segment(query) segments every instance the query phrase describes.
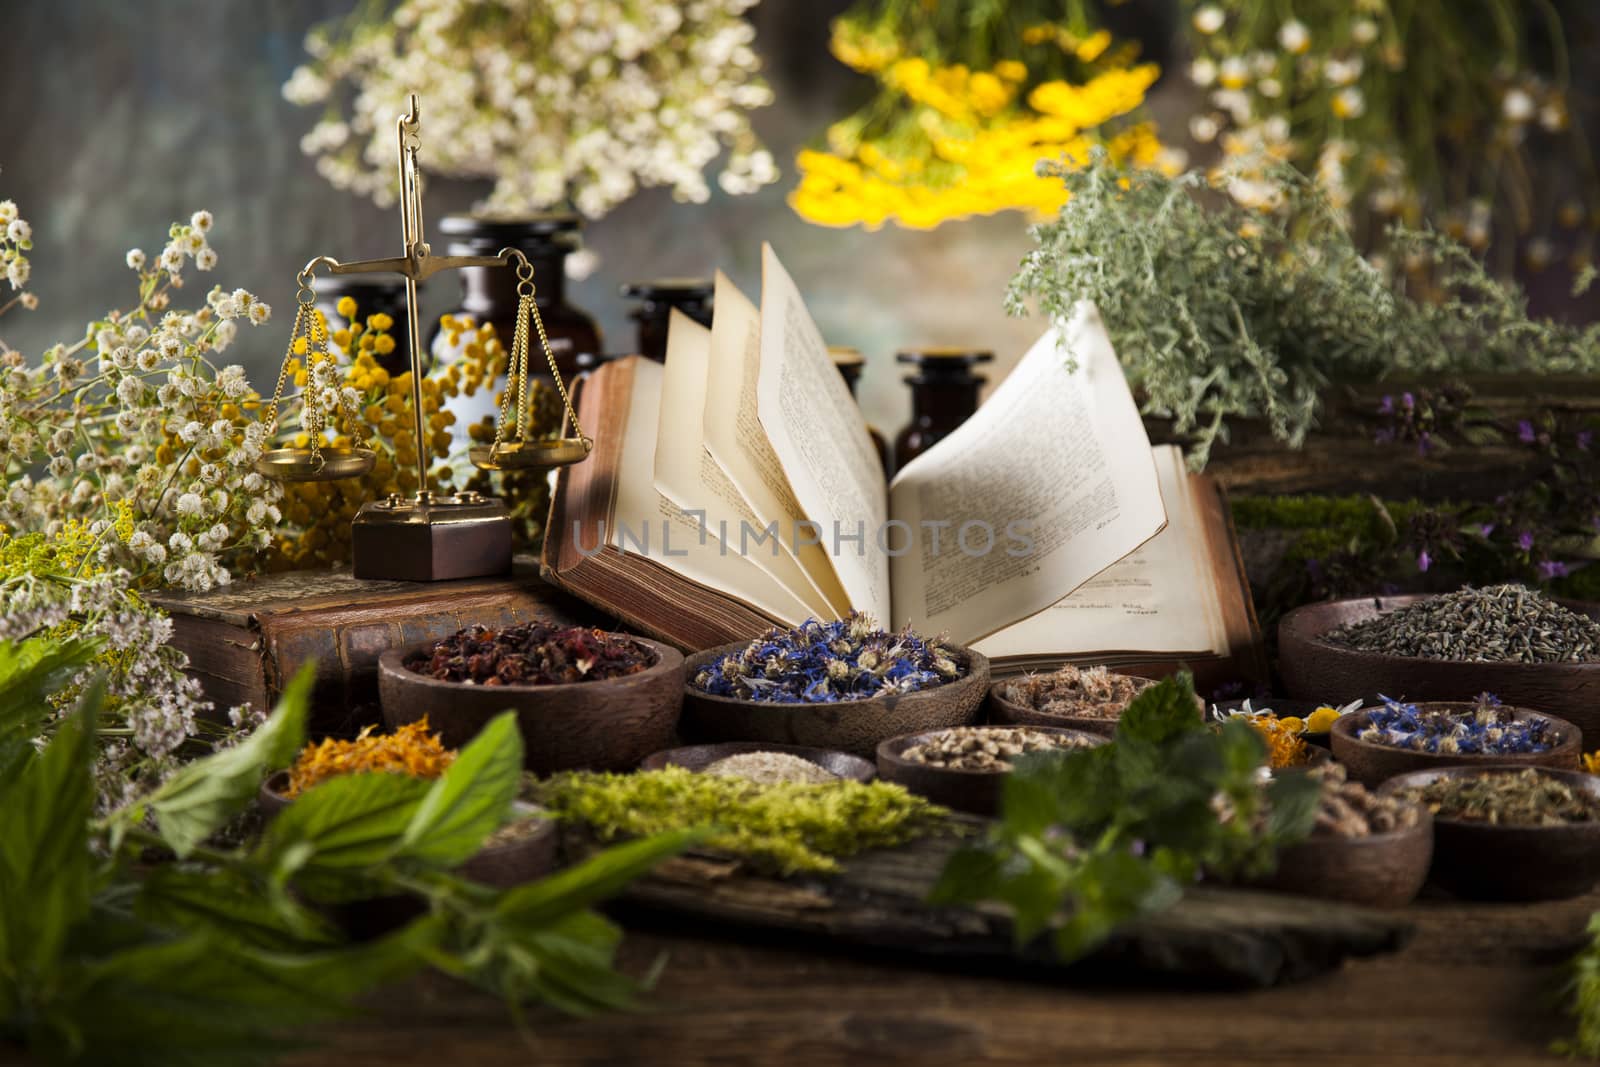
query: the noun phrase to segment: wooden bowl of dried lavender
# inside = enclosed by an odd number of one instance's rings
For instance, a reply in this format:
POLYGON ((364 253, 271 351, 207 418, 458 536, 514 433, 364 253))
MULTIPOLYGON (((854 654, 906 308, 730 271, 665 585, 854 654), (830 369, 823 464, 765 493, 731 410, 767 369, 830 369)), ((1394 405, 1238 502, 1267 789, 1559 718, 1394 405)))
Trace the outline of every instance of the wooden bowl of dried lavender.
POLYGON ((1500 585, 1442 595, 1364 598, 1309 605, 1288 612, 1279 624, 1279 666, 1290 697, 1339 703, 1358 698, 1374 704, 1382 694, 1414 701, 1465 701, 1490 692, 1507 704, 1561 716, 1592 736, 1600 736, 1600 605, 1551 599, 1519 585, 1500 585))
POLYGON ((888 739, 878 745, 876 755, 880 779, 897 784, 944 807, 984 816, 994 815, 999 809, 1005 778, 1016 760, 1031 754, 1079 749, 1108 743, 1103 735, 1056 727, 992 726, 951 727, 888 739))
POLYGON ((989 692, 989 720, 997 724, 1067 728, 1112 737, 1122 712, 1143 689, 1155 683, 1150 679, 1119 673, 1104 667, 1079 667, 1067 665, 1051 672, 1030 674, 993 683, 989 692))
POLYGON ((795 782, 814 784, 843 779, 869 782, 877 776, 877 769, 872 762, 841 751, 802 746, 757 742, 728 742, 715 744, 685 746, 654 753, 641 762, 640 770, 649 771, 675 765, 693 771, 747 778, 760 784, 795 782))
POLYGON ((1510 707, 1486 699, 1478 702, 1435 702, 1412 704, 1393 700, 1340 717, 1331 729, 1332 756, 1348 769, 1350 777, 1373 788, 1394 777, 1416 771, 1448 767, 1499 764, 1577 770, 1582 752, 1582 734, 1573 723, 1541 712, 1510 707))
POLYGON ((1389 780, 1379 792, 1419 802, 1433 812, 1435 844, 1430 878, 1455 894, 1476 899, 1527 901, 1562 899, 1581 895, 1600 885, 1600 777, 1578 772, 1535 768, 1498 766, 1420 771, 1389 780))
POLYGON ((474 627, 416 649, 385 651, 379 658, 379 689, 384 719, 391 728, 426 717, 450 747, 459 748, 501 712, 514 709, 523 738, 526 767, 540 774, 572 769, 631 770, 643 757, 672 743, 682 705, 684 658, 672 647, 637 636, 536 622, 496 630, 474 627))
POLYGON ((811 620, 791 630, 772 630, 753 641, 732 643, 689 656, 686 666, 681 730, 685 740, 704 743, 742 741, 796 745, 837 750, 870 759, 882 740, 912 732, 976 722, 989 686, 989 660, 974 650, 941 644, 907 631, 884 632, 858 616, 824 623, 811 620))

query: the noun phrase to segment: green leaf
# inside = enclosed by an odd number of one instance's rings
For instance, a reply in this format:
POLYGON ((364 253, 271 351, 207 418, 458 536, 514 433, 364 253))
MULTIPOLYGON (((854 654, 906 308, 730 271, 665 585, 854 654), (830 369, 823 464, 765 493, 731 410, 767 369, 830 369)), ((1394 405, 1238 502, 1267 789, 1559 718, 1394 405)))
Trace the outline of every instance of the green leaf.
POLYGON ((976 846, 963 846, 952 853, 927 896, 927 902, 934 905, 962 904, 990 898, 999 890, 1003 882, 1004 860, 996 849, 976 846))
MULTIPOLYGON (((163 839, 181 859, 230 820, 253 800, 266 773, 288 765, 304 745, 306 720, 315 667, 308 663, 292 678, 272 716, 247 739, 236 746, 189 763, 166 780, 144 803, 154 814, 163 839)), ((140 804, 125 810, 127 819, 138 819, 140 804)))
POLYGON ((1302 771, 1286 771, 1277 774, 1267 788, 1267 798, 1269 805, 1268 836, 1276 844, 1289 844, 1303 839, 1311 833, 1320 807, 1322 788, 1321 778, 1302 771))
POLYGON ((301 871, 346 871, 371 868, 392 858, 400 847, 405 832, 432 783, 401 773, 365 773, 331 778, 304 792, 274 818, 256 851, 256 861, 284 880, 301 871))
POLYGON ((243 873, 235 870, 198 870, 168 864, 141 881, 134 908, 139 916, 152 924, 169 929, 207 932, 251 947, 272 950, 287 950, 335 943, 338 938, 326 921, 286 895, 266 893, 243 873))
POLYGON ((523 773, 523 746, 515 712, 508 711, 496 717, 461 751, 443 776, 436 780, 417 809, 401 843, 400 855, 438 866, 453 867, 470 858, 480 848, 485 838, 503 824, 521 785, 523 773))
POLYGON ((65 688, 73 678, 88 665, 99 646, 95 641, 35 638, 22 642, 0 642, 0 785, 12 780, 34 753, 32 742, 44 729, 53 712, 49 697, 65 688))
POLYGON ((1205 729, 1198 711, 1191 676, 1185 672, 1163 680, 1141 692, 1118 719, 1115 735, 1117 741, 1131 740, 1159 744, 1177 735, 1205 729))
POLYGON ((499 918, 525 926, 541 926, 612 896, 663 860, 681 852, 707 835, 704 830, 690 829, 659 834, 605 849, 577 865, 541 880, 508 891, 500 899, 494 911, 499 918))
POLYGON ((91 857, 87 836, 95 797, 91 771, 95 739, 95 722, 104 700, 104 684, 97 680, 84 695, 76 711, 63 722, 42 754, 26 763, 13 780, 0 785, 0 977, 26 985, 32 982, 48 983, 71 927, 89 913, 91 893, 91 857))

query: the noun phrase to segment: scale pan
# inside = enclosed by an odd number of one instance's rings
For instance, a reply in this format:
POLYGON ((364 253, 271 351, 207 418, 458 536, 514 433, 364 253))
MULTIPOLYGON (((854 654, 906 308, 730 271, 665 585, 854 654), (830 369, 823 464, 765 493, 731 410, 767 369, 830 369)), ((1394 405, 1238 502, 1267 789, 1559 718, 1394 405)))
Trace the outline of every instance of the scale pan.
POLYGON ((376 453, 369 448, 329 447, 320 448, 320 461, 310 448, 287 447, 266 451, 255 462, 254 469, 264 476, 282 482, 307 482, 330 481, 359 477, 370 471, 375 464, 376 453))
POLYGON ((593 446, 593 440, 586 437, 577 437, 547 440, 510 442, 495 446, 478 446, 469 450, 469 459, 475 467, 485 470, 549 469, 576 463, 587 457, 593 446))

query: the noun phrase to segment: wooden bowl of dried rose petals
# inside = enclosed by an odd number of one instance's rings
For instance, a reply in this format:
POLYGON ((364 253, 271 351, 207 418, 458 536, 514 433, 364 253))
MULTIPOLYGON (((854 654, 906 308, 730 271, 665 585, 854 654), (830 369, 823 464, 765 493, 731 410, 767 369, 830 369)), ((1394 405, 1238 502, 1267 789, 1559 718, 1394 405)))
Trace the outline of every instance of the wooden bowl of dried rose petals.
POLYGON ((384 720, 391 728, 426 717, 450 747, 460 747, 502 711, 515 710, 523 738, 526 768, 541 774, 573 769, 630 770, 643 758, 672 744, 683 700, 684 658, 675 648, 645 638, 587 628, 534 622, 495 630, 473 626, 443 640, 409 650, 388 650, 379 659, 379 690, 384 720))
POLYGON ((876 750, 879 777, 951 809, 987 816, 998 812, 1004 780, 1018 758, 1037 753, 1067 751, 1106 744, 1107 738, 1078 730, 1029 726, 961 726, 912 734, 884 740, 876 750))

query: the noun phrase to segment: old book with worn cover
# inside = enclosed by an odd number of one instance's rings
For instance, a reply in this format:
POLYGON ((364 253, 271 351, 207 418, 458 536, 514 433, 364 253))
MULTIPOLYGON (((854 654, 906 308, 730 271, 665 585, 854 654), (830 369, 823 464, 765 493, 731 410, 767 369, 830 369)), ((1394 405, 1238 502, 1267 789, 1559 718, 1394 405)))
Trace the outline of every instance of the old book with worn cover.
POLYGON ((430 583, 354 579, 348 570, 288 572, 234 584, 203 593, 154 595, 151 600, 173 617, 173 644, 189 656, 191 673, 200 680, 208 698, 221 709, 246 703, 269 710, 288 680, 305 662, 317 661, 314 726, 324 732, 340 732, 349 711, 377 700, 376 661, 384 650, 436 640, 470 625, 502 626, 542 618, 569 624, 605 625, 606 617, 541 580, 534 560, 522 558, 509 576, 430 583))
POLYGON ((1152 448, 1098 315, 1090 305, 1045 334, 967 424, 910 463, 886 486, 860 417, 788 276, 767 248, 759 309, 719 274, 712 327, 673 317, 665 365, 630 358, 605 364, 585 383, 578 405, 580 423, 597 444, 589 460, 560 472, 541 559, 547 578, 638 629, 690 650, 752 638, 767 627, 862 610, 881 622, 949 636, 990 656, 999 674, 1073 662, 1103 662, 1140 673, 1167 674, 1182 663, 1195 671, 1198 683, 1265 675, 1260 636, 1225 502, 1210 479, 1189 475, 1177 448, 1152 448))

